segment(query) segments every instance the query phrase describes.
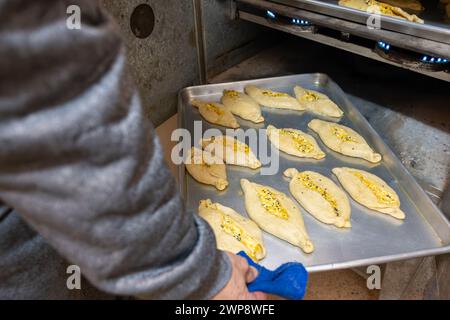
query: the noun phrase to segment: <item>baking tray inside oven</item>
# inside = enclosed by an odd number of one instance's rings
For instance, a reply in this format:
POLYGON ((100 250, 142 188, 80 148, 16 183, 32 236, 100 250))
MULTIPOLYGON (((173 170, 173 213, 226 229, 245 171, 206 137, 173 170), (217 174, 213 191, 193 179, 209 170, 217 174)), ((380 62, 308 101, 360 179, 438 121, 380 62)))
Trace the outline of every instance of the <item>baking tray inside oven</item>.
MULTIPOLYGON (((188 209, 197 212, 199 201, 208 198, 229 207, 246 216, 243 194, 239 182, 242 177, 254 182, 271 186, 285 193, 291 197, 288 186, 289 182, 282 174, 285 169, 292 167, 302 170, 312 170, 317 171, 331 178, 340 185, 330 169, 341 166, 349 166, 369 171, 384 179, 399 195, 401 202, 401 208, 406 214, 406 220, 400 221, 386 215, 374 212, 358 204, 349 197, 352 209, 352 228, 344 230, 323 224, 311 216, 295 201, 302 212, 309 235, 315 246, 315 251, 310 254, 303 253, 300 249, 264 232, 264 240, 268 255, 261 262, 265 267, 274 268, 282 263, 290 261, 298 261, 303 263, 310 272, 367 265, 450 252, 450 225, 444 216, 428 197, 390 149, 361 114, 350 102, 343 91, 325 74, 305 74, 289 76, 191 87, 183 89, 179 94, 178 126, 191 131, 191 143, 197 146, 196 142, 201 138, 193 134, 195 120, 202 121, 203 131, 214 127, 225 134, 225 128, 211 124, 203 120, 196 109, 190 105, 190 100, 196 98, 215 101, 219 101, 224 89, 243 90, 245 85, 251 84, 293 94, 293 85, 298 85, 325 93, 339 105, 345 113, 340 122, 358 131, 376 151, 382 154, 384 160, 379 164, 372 164, 364 160, 352 158, 333 152, 322 143, 319 137, 306 126, 312 118, 325 118, 306 112, 262 108, 265 120, 263 124, 256 124, 237 118, 243 129, 253 128, 262 129, 271 124, 279 128, 288 127, 300 129, 315 136, 320 146, 326 153, 326 158, 322 160, 310 160, 294 157, 278 151, 279 159, 279 169, 275 175, 261 175, 259 170, 227 165, 229 185, 225 191, 217 191, 214 187, 200 184, 185 172, 184 166, 179 166, 179 182, 188 209)), ((268 158, 260 157, 262 164, 267 163, 268 158)))
MULTIPOLYGON (((424 20, 424 24, 415 23, 400 19, 382 15, 381 18, 381 28, 415 36, 444 43, 450 44, 450 19, 445 16, 445 7, 437 1, 422 1, 422 5, 426 8, 421 12, 417 13, 412 11, 409 13, 414 13, 424 20)), ((338 0, 268 0, 271 2, 279 3, 298 8, 312 11, 356 22, 365 24, 370 14, 363 11, 338 5, 338 0)))

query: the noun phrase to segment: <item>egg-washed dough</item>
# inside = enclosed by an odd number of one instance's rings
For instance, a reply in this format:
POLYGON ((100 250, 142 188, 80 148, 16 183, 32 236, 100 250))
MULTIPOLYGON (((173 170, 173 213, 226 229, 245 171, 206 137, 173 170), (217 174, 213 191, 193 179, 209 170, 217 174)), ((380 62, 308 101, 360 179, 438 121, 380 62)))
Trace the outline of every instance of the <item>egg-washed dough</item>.
POLYGON ((402 9, 398 7, 390 5, 386 3, 373 0, 340 0, 339 5, 348 7, 353 8, 359 10, 366 11, 370 8, 378 9, 380 13, 384 15, 406 20, 413 22, 424 24, 424 20, 420 19, 417 15, 413 14, 409 14, 402 9))
POLYGON ((299 172, 294 168, 290 168, 284 171, 284 176, 291 178, 289 185, 290 191, 296 200, 313 216, 320 221, 326 224, 330 224, 340 228, 351 228, 350 220, 351 210, 349 200, 345 192, 338 187, 332 180, 316 172, 310 171, 299 172))
POLYGON ((189 174, 197 181, 204 184, 211 185, 215 186, 218 190, 224 190, 228 185, 226 170, 226 167, 222 159, 219 158, 206 151, 193 147, 188 151, 186 159, 190 161, 186 161, 185 166, 189 174))
POLYGON ((259 104, 250 97, 244 93, 233 90, 224 90, 221 100, 224 106, 234 114, 246 120, 251 121, 255 123, 259 123, 264 121, 259 104))
POLYGON ((245 92, 258 103, 263 106, 271 108, 300 110, 299 111, 306 110, 299 103, 295 98, 286 93, 273 91, 269 89, 261 88, 251 85, 247 85, 245 88, 245 92))
POLYGON ((245 251, 247 255, 251 257, 254 261, 258 261, 264 258, 266 254, 266 250, 263 243, 262 232, 256 223, 244 217, 229 207, 224 206, 219 203, 214 203, 209 199, 200 201, 199 209, 199 215, 206 220, 213 230, 215 236, 218 249, 228 251, 235 254, 241 251, 245 251))
POLYGON ((425 9, 419 0, 384 0, 382 1, 393 6, 399 7, 403 9, 417 11, 421 11, 425 9))
POLYGON ((317 159, 321 159, 325 157, 325 153, 321 150, 316 141, 312 136, 301 131, 301 130, 289 128, 283 128, 279 129, 271 125, 267 126, 267 133, 268 137, 271 142, 276 148, 293 156, 311 158, 317 159))
POLYGON ((252 220, 256 222, 260 228, 271 234, 296 246, 301 248, 306 253, 310 253, 314 250, 314 246, 307 233, 301 212, 292 200, 283 193, 276 190, 270 187, 253 183, 246 179, 239 180, 245 196, 245 205, 247 212, 252 220))
POLYGON ((204 119, 211 123, 219 125, 226 127, 235 128, 239 128, 240 126, 235 118, 232 113, 221 104, 213 102, 206 102, 195 99, 191 101, 192 105, 198 108, 200 113, 204 119))
POLYGON ((344 113, 329 97, 322 93, 316 91, 303 88, 299 86, 294 86, 294 92, 296 97, 300 104, 306 109, 318 114, 326 116, 335 117, 340 118, 344 113))
POLYGON ((345 155, 353 157, 361 158, 373 163, 379 162, 382 158, 380 154, 373 151, 373 150, 367 143, 364 138, 351 128, 335 123, 316 119, 312 119, 307 126, 317 133, 326 146, 332 150, 345 155))
POLYGON ((398 219, 405 219, 405 214, 400 208, 400 201, 396 192, 381 179, 375 175, 365 171, 352 168, 343 167, 341 168, 335 168, 331 170, 337 177, 344 188, 354 200, 370 209, 393 216, 398 219))
POLYGON ((203 149, 222 159, 226 164, 238 165, 239 166, 248 167, 254 169, 261 167, 261 162, 257 158, 248 145, 230 136, 223 135, 221 136, 215 136, 201 140, 200 143, 203 149))

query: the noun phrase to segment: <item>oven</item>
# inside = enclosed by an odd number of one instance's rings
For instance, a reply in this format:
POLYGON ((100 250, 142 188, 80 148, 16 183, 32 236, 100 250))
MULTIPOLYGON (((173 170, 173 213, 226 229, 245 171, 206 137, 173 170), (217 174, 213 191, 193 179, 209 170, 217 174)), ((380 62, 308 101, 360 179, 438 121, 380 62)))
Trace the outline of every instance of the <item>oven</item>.
MULTIPOLYGON (((146 40, 138 40, 130 33, 127 16, 122 17, 114 1, 104 0, 106 7, 115 13, 124 32, 128 46, 135 55, 131 64, 145 103, 149 105, 149 116, 158 126, 175 113, 178 102, 176 92, 188 86, 234 82, 255 79, 317 73, 325 74, 340 86, 350 101, 371 125, 441 212, 449 219, 450 192, 448 185, 450 178, 450 24, 450 5, 444 0, 419 1, 425 9, 418 11, 404 9, 424 20, 419 23, 339 5, 338 0, 229 0, 192 0, 180 5, 178 1, 166 1, 166 8, 157 1, 147 1, 155 10, 155 33, 146 40), (142 71, 148 66, 168 59, 166 69, 157 63, 157 74, 142 71), (178 52, 177 59, 187 62, 171 61, 167 52, 178 52), (154 106, 162 104, 168 107, 160 110, 154 106)), ((448 254, 416 257, 408 260, 400 259, 382 265, 384 284, 379 298, 427 298, 446 297, 450 294, 446 284, 450 278, 450 259, 448 254)), ((352 269, 367 278, 366 266, 352 269)), ((129 14, 139 1, 131 1, 129 14)))

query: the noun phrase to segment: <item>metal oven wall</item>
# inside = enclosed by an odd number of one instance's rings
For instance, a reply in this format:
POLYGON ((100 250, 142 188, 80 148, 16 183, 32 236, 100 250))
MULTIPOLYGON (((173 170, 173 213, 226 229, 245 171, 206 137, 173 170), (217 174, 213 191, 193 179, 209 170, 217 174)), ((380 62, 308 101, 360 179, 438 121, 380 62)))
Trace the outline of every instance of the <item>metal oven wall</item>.
POLYGON ((271 43, 270 39, 275 38, 273 30, 242 20, 231 20, 231 0, 203 0, 204 19, 204 26, 206 53, 206 59, 208 76, 211 77, 229 68, 256 53, 271 43))
MULTIPOLYGON (((101 0, 102 4, 116 19, 121 29, 128 51, 128 60, 148 115, 155 125, 159 125, 176 112, 176 101, 177 92, 184 87, 197 83, 199 79, 193 9, 193 0, 101 0), (154 11, 155 21, 154 29, 150 36, 144 39, 137 38, 130 29, 130 18, 134 8, 142 3, 150 5, 154 11)), ((238 62, 254 52, 255 46, 251 45, 263 28, 240 20, 230 20, 230 0, 203 0, 203 15, 206 52, 207 67, 214 74, 238 62)))

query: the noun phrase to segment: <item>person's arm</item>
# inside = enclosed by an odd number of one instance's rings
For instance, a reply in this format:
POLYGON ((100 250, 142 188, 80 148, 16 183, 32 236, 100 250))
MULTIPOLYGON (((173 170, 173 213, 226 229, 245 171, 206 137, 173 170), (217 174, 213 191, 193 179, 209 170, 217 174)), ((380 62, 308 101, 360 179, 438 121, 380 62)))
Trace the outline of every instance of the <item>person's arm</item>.
POLYGON ((231 275, 231 265, 227 255, 216 250, 213 233, 203 220, 185 210, 176 185, 164 163, 162 151, 153 129, 143 112, 139 99, 127 71, 123 46, 113 24, 92 0, 69 1, 53 0, 42 1, 0 0, 0 199, 13 208, 63 256, 81 268, 81 272, 97 287, 109 293, 120 295, 132 295, 144 298, 210 298, 225 286, 231 275), (74 3, 81 7, 82 30, 70 30, 66 28, 66 7, 74 3))

